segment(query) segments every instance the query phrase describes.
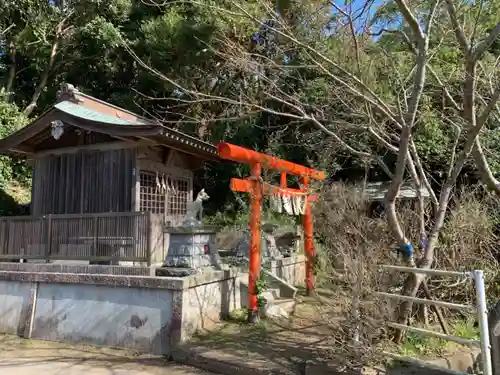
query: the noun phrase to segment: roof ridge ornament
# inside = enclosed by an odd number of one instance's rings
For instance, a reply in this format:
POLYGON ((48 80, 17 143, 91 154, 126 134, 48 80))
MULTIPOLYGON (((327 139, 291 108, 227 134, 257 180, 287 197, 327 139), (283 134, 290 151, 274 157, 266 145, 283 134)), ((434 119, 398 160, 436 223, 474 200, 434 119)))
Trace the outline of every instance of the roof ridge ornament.
POLYGON ((78 95, 80 92, 74 85, 67 83, 63 82, 62 84, 61 82, 60 88, 57 92, 56 97, 57 95, 57 102, 61 102, 67 100, 75 103, 78 104, 83 102, 83 99, 78 95))

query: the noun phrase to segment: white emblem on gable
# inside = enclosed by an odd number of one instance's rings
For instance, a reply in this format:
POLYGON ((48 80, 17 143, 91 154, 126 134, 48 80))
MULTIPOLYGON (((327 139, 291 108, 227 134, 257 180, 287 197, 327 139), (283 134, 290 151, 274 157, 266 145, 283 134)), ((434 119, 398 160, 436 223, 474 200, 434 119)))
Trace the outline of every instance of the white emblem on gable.
POLYGON ((55 120, 51 122, 51 134, 55 140, 59 140, 62 135, 64 131, 64 125, 62 121, 58 120, 55 120))

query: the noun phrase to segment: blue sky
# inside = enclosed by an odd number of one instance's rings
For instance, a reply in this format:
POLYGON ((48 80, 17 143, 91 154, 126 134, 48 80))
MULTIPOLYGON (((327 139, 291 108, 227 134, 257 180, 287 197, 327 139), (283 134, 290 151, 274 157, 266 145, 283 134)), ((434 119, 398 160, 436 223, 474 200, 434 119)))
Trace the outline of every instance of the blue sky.
MULTIPOLYGON (((382 5, 389 2, 389 0, 373 0, 367 11, 365 15, 356 20, 356 26, 359 32, 365 31, 360 29, 364 27, 367 17, 373 16, 376 10, 382 5)), ((352 5, 352 9, 355 14, 361 11, 368 0, 353 0, 352 5)), ((346 9, 345 0, 333 0, 333 3, 339 7, 339 8, 346 9)), ((371 32, 375 33, 378 31, 376 26, 374 27, 372 26, 371 32)), ((332 14, 336 13, 334 7, 332 7, 332 14)))

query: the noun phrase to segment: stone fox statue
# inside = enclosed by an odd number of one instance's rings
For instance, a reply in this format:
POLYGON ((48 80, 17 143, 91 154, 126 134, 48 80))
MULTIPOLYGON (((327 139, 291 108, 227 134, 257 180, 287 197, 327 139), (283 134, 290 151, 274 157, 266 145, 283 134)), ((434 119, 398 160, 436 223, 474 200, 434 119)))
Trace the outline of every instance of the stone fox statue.
POLYGON ((203 188, 198 194, 196 198, 193 202, 189 202, 187 205, 187 210, 185 223, 201 223, 203 218, 203 202, 208 200, 210 198, 203 188))

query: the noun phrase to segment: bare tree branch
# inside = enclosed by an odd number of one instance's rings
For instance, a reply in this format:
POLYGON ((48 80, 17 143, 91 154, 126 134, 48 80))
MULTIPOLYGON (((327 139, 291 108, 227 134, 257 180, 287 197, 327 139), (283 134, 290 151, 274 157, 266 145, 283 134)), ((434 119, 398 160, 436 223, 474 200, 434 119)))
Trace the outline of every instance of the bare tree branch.
POLYGON ((464 32, 459 22, 457 13, 455 5, 452 0, 445 0, 448 12, 457 40, 462 48, 465 54, 468 55, 471 47, 470 47, 464 32))
POLYGON ((495 41, 496 39, 500 37, 500 23, 499 21, 487 37, 475 47, 475 49, 473 53, 473 57, 476 61, 480 59, 484 54, 491 46, 495 41))
POLYGON ((15 27, 17 25, 14 23, 10 24, 9 26, 2 30, 2 33, 1 31, 0 36, 3 36, 8 33, 11 29, 15 27))
POLYGON ((405 0, 395 0, 395 1, 405 20, 409 25, 412 30, 415 37, 418 41, 425 39, 424 31, 422 30, 418 21, 409 8, 405 0))
POLYGON ((412 138, 410 142, 410 148, 411 154, 414 160, 419 174, 425 187, 428 191, 430 195, 431 201, 433 204, 434 208, 437 208, 438 200, 434 191, 427 177, 421 161, 415 144, 413 138, 412 138))

